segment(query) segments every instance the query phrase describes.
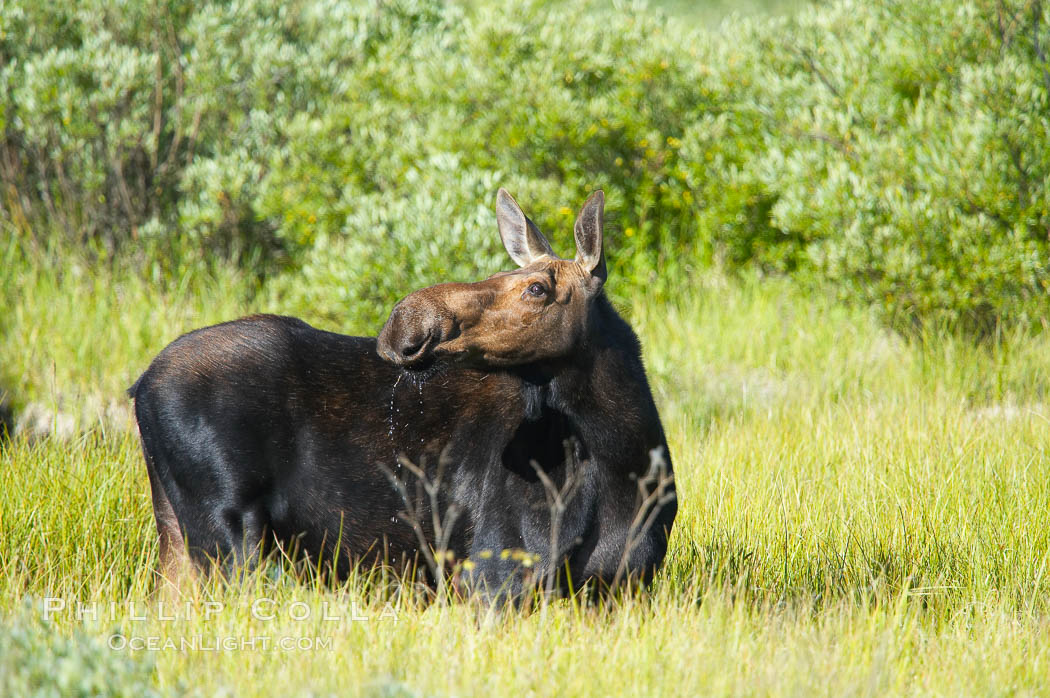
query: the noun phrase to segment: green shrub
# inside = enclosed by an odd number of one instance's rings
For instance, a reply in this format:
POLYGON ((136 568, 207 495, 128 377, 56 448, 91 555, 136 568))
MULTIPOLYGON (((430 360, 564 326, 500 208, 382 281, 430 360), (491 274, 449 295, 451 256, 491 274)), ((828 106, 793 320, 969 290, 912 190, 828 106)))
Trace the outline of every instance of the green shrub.
POLYGON ((322 110, 340 89, 342 77, 394 36, 409 37, 415 26, 436 20, 438 4, 408 2, 372 8, 360 3, 330 2, 303 3, 287 8, 256 0, 234 4, 170 1, 158 4, 89 2, 12 2, 0 7, 0 126, 4 133, 2 148, 5 218, 23 229, 36 227, 50 234, 57 226, 75 239, 100 239, 112 248, 137 238, 185 237, 208 252, 231 252, 249 246, 273 246, 280 219, 268 220, 259 214, 260 183, 296 118, 322 110))
POLYGON ((748 25, 717 54, 725 87, 733 92, 738 121, 724 131, 745 154, 734 156, 738 168, 705 165, 714 131, 704 122, 692 128, 684 148, 697 164, 691 170, 696 181, 710 181, 721 169, 733 172, 732 187, 747 194, 719 198, 717 218, 739 224, 712 227, 713 238, 733 262, 754 261, 777 270, 804 271, 838 286, 845 296, 876 303, 894 321, 905 326, 934 319, 983 331, 999 320, 1045 322, 1050 274, 1050 71, 1045 49, 1050 42, 1050 7, 1038 2, 883 2, 844 1, 785 20, 748 25), (745 220, 759 220, 766 225, 742 226, 745 220))
POLYGON ((125 652, 111 650, 106 640, 78 630, 69 635, 55 628, 28 605, 20 611, 0 618, 0 695, 39 698, 85 696, 115 696, 141 698, 160 695, 153 685, 153 664, 147 658, 130 656, 125 652))
POLYGON ((489 208, 497 185, 510 187, 563 254, 570 254, 573 210, 592 188, 604 187, 610 203, 610 260, 620 294, 644 287, 674 294, 696 265, 754 266, 833 286, 845 297, 875 304, 899 327, 941 321, 982 331, 999 321, 1043 322, 1050 276, 1050 151, 1045 146, 1050 125, 1050 6, 1040 2, 845 0, 783 19, 728 20, 716 31, 693 31, 644 7, 532 2, 514 8, 483 4, 470 12, 440 0, 262 2, 72 3, 15 1, 0 7, 0 176, 4 221, 10 229, 105 243, 146 257, 195 263, 201 256, 228 255, 260 271, 283 270, 268 286, 276 305, 371 325, 409 288, 446 279, 469 279, 503 265, 489 208))
POLYGON ((388 40, 371 60, 344 77, 348 87, 329 97, 326 112, 295 118, 260 187, 260 214, 281 223, 277 234, 302 263, 278 282, 285 305, 331 316, 353 315, 374 323, 408 290, 440 280, 469 280, 510 264, 500 246, 492 211, 495 189, 502 184, 511 189, 564 256, 573 254, 571 227, 578 207, 590 191, 603 186, 615 209, 607 235, 611 262, 620 289, 652 284, 658 268, 673 282, 696 241, 695 218, 676 149, 683 126, 705 109, 698 87, 689 78, 688 60, 669 39, 666 21, 641 15, 595 15, 537 4, 520 9, 512 24, 502 12, 484 8, 470 20, 449 7, 438 25, 407 40, 388 40))

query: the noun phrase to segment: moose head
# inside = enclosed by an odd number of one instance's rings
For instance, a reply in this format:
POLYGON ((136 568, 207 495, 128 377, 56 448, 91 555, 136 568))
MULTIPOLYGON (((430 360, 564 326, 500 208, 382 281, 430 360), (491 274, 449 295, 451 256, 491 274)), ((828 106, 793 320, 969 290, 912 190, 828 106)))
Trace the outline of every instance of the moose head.
POLYGON ((443 283, 416 291, 398 302, 378 337, 378 353, 387 360, 402 367, 419 366, 438 356, 489 366, 511 366, 567 356, 583 335, 592 301, 599 295, 606 279, 603 239, 604 192, 596 191, 585 202, 573 226, 577 252, 573 260, 558 257, 545 237, 506 190, 501 188, 497 196, 497 221, 502 242, 518 269, 501 272, 476 283, 443 283))

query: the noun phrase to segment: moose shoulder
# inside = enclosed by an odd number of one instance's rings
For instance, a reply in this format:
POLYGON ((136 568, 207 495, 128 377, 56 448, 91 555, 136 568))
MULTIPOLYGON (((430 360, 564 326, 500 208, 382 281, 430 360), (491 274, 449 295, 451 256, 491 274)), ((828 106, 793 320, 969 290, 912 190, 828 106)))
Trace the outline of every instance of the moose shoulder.
POLYGON ((190 332, 166 347, 132 388, 160 538, 160 573, 174 580, 188 558, 201 567, 213 559, 228 569, 251 564, 272 540, 332 564, 341 575, 355 563, 409 564, 419 556, 433 562, 435 548, 465 561, 460 581, 467 587, 513 596, 540 579, 558 587, 592 581, 608 587, 632 576, 647 581, 663 560, 676 510, 675 491, 664 433, 646 380, 637 337, 602 293, 607 274, 602 244, 604 195, 597 191, 585 204, 575 225, 576 258, 562 260, 506 191, 499 190, 496 217, 504 245, 519 268, 470 284, 446 283, 415 291, 396 305, 377 339, 346 336, 318 330, 297 319, 259 315, 190 332))

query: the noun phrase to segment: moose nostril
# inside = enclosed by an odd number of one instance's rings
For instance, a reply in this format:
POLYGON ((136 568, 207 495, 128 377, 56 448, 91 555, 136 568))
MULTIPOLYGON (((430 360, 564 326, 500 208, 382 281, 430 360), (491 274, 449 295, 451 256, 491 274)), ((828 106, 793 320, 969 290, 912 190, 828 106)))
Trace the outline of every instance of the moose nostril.
POLYGON ((423 348, 429 338, 429 335, 422 335, 404 344, 401 348, 401 353, 402 357, 409 358, 419 353, 423 348))

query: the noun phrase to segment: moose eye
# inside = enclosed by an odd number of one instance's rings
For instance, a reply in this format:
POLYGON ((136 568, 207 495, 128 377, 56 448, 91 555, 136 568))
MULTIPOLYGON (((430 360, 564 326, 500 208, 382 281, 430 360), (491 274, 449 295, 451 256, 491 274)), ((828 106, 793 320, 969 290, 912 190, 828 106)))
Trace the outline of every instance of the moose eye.
POLYGON ((547 293, 547 289, 542 284, 537 282, 538 283, 533 283, 527 287, 526 292, 530 295, 536 297, 542 297, 547 293))

